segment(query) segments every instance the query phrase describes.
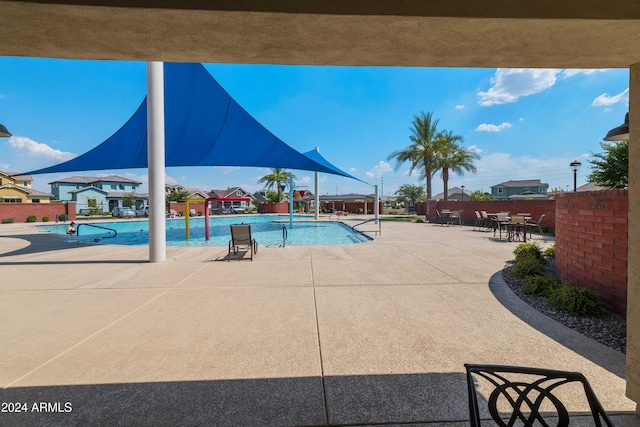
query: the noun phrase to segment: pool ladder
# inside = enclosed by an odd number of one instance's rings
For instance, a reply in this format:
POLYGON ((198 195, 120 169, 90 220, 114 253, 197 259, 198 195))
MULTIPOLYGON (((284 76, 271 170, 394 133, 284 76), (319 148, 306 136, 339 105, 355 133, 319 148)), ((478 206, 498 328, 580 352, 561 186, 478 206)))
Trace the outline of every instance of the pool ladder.
POLYGON ((113 238, 117 236, 117 231, 114 229, 102 226, 91 224, 79 224, 76 230, 76 232, 77 244, 84 243, 82 244, 86 243, 84 241, 80 239, 80 231, 81 227, 85 226, 90 227, 107 230, 114 233, 112 234, 114 235, 108 235, 100 237, 100 238, 97 237, 93 240, 96 241, 96 242, 101 239, 108 238, 113 238))

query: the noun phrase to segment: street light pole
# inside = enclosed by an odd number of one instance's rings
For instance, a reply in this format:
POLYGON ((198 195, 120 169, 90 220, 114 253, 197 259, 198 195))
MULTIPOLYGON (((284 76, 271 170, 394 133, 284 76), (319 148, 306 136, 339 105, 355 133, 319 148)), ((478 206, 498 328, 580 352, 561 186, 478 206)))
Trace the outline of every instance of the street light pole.
POLYGON ((461 185, 461 191, 462 195, 461 196, 463 202, 464 200, 464 190, 465 186, 463 185, 461 185))
POLYGON ((581 166, 581 162, 575 160, 569 164, 573 172, 574 176, 574 180, 573 191, 575 192, 577 189, 577 172, 580 168, 581 166))

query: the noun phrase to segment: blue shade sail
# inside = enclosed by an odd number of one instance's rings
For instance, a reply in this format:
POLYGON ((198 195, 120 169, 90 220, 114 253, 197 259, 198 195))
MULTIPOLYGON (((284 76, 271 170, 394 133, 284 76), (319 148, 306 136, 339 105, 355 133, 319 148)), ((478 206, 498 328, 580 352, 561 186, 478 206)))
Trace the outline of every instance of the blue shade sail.
MULTIPOLYGON (((165 166, 223 166, 274 167, 322 172, 357 179, 336 167, 314 151, 303 154, 292 148, 270 132, 241 107, 199 63, 164 63, 165 113, 165 166)), ((136 112, 119 130, 101 144, 86 153, 68 161, 49 167, 26 173, 37 174, 95 170, 142 168, 148 167, 147 150, 147 99, 145 98, 136 112)))

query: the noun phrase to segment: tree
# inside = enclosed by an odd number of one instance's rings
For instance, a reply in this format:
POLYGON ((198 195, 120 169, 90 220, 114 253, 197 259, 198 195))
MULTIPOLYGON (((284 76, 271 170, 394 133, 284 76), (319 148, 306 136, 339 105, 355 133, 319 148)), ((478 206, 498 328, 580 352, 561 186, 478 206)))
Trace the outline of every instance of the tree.
POLYGON ((433 118, 432 113, 422 113, 415 115, 412 123, 411 134, 409 138, 412 144, 404 149, 393 152, 389 155, 388 160, 395 159, 397 162, 395 169, 396 171, 402 163, 411 162, 410 173, 417 168, 421 173, 421 178, 426 179, 426 219, 429 220, 429 200, 432 196, 432 179, 434 172, 434 155, 436 150, 437 138, 437 125, 439 120, 433 118))
POLYGON ((451 171, 460 176, 464 175, 464 170, 472 172, 476 171, 473 161, 480 158, 477 154, 458 144, 462 140, 462 136, 453 135, 451 131, 443 131, 438 134, 434 159, 434 172, 441 169, 441 174, 444 186, 444 201, 448 200, 448 190, 449 172, 451 171))
POLYGON ((282 202, 283 194, 281 184, 288 181, 290 178, 295 179, 295 175, 293 173, 289 172, 282 168, 272 168, 270 173, 260 178, 258 182, 265 184, 265 188, 269 190, 275 187, 278 194, 278 202, 282 202))
POLYGON ((131 207, 135 205, 136 199, 136 195, 133 193, 125 193, 122 200, 123 200, 123 206, 126 207, 131 207))
POLYGON ((604 152, 600 153, 590 153, 595 160, 590 160, 592 167, 592 171, 588 178, 589 181, 606 188, 624 188, 628 186, 628 140, 614 142, 610 144, 602 142, 600 144, 604 152))
POLYGON ((397 200, 401 202, 408 202, 410 206, 415 206, 416 202, 421 201, 425 199, 425 189, 421 185, 411 184, 403 184, 394 194, 398 196, 397 200))
POLYGON ((475 190, 475 191, 471 193, 470 200, 473 201, 487 201, 494 200, 493 196, 489 194, 485 193, 480 190, 475 190))
POLYGON ((185 201, 189 195, 190 194, 188 191, 184 190, 176 190, 171 192, 166 195, 167 202, 168 201, 172 201, 176 202, 181 201, 185 201))

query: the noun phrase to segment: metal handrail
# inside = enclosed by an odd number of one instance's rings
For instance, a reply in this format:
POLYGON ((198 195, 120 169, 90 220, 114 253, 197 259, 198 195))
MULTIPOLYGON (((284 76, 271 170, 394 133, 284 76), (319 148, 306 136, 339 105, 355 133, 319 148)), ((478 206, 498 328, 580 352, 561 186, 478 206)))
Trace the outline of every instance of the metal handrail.
POLYGON ((286 241, 288 237, 288 232, 286 227, 283 223, 282 230, 283 236, 283 240, 282 247, 285 247, 286 245, 286 241))
POLYGON ((102 229, 104 229, 114 233, 111 237, 110 235, 100 237, 103 238, 113 238, 117 236, 117 231, 114 229, 102 226, 91 224, 79 224, 76 230, 76 235, 78 240, 80 240, 80 228, 83 226, 87 226, 102 229))
POLYGON ((379 218, 372 218, 374 219, 369 219, 360 223, 356 224, 351 227, 353 231, 358 231, 367 233, 368 232, 372 232, 377 234, 375 235, 381 235, 381 222, 379 218), (356 227, 370 222, 374 222, 375 220, 378 224, 378 230, 356 230, 356 227))

